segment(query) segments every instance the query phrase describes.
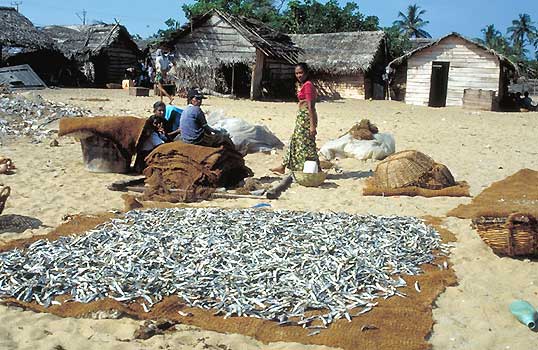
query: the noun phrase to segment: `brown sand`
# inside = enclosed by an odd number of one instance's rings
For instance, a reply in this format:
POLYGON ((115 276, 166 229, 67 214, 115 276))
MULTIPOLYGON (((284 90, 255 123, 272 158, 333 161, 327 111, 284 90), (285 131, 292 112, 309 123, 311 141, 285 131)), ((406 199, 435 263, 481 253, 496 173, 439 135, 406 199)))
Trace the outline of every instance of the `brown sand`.
MULTIPOLYGON (((476 195, 495 181, 501 180, 523 168, 538 169, 538 153, 531 145, 538 127, 538 113, 499 113, 470 111, 459 108, 433 108, 410 106, 398 102, 345 100, 318 104, 319 119, 318 142, 320 146, 344 133, 361 119, 368 118, 382 130, 395 134, 397 150, 416 149, 427 154, 450 169, 456 179, 464 179, 469 183, 471 195, 476 195)), ((538 306, 538 270, 535 262, 496 257, 470 227, 470 220, 448 218, 442 222, 458 237, 450 261, 458 278, 458 285, 447 289, 435 302, 433 312, 435 323, 429 342, 437 349, 535 349, 536 335, 518 323, 506 309, 512 299, 523 298, 538 306)), ((47 142, 37 145, 22 141, 0 146, 1 154, 13 159, 18 168, 14 175, 0 175, 0 182, 13 187, 4 214, 16 214, 40 219, 45 226, 20 233, 8 231, 0 235, 2 241, 45 234, 61 223, 65 214, 96 213, 124 207, 121 193, 108 191, 105 186, 116 180, 129 179, 129 175, 88 173, 83 167, 80 144, 69 138, 60 138, 60 147, 49 147, 47 142)), ((264 344, 250 337, 236 334, 223 334, 183 325, 177 331, 154 337, 146 341, 132 341, 132 334, 141 322, 126 318, 115 320, 91 320, 64 318, 0 306, 0 349, 51 349, 59 345, 66 349, 157 349, 162 348, 185 349, 203 348, 220 349, 307 349, 305 345, 294 343, 276 343, 264 344)), ((362 196, 366 178, 370 176, 377 163, 346 159, 335 163, 342 173, 330 172, 325 184, 319 188, 307 188, 294 184, 276 201, 269 202, 276 209, 311 210, 321 211, 332 210, 362 214, 442 216, 457 205, 470 203, 470 198, 443 198, 362 196)), ((284 142, 289 139, 293 128, 296 105, 292 103, 262 102, 223 99, 211 97, 203 105, 204 110, 223 109, 227 115, 240 117, 252 123, 264 123, 284 142)), ((91 101, 73 100, 68 102, 93 110, 94 114, 147 116, 156 97, 134 97, 121 90, 58 89, 39 91, 46 98, 65 103, 70 98, 107 98, 111 101, 91 101)), ((256 177, 272 175, 266 170, 279 164, 283 152, 278 150, 275 154, 256 154, 246 156, 246 165, 253 169, 256 177)), ((259 202, 251 199, 224 200, 220 199, 190 205, 195 206, 249 207, 259 202)))

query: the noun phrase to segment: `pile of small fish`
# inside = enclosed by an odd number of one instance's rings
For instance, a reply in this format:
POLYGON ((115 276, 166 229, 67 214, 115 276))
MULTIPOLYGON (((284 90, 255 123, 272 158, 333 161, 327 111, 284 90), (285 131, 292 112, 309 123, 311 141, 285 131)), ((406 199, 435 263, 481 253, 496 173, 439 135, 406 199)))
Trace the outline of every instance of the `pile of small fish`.
POLYGON ((274 320, 282 324, 296 324, 311 328, 325 328, 333 321, 342 318, 348 319, 371 310, 379 297, 406 296, 398 288, 407 284, 399 275, 416 275, 422 273, 419 265, 433 262, 435 253, 448 254, 448 246, 441 243, 439 233, 414 217, 357 216, 344 213, 321 213, 286 211, 270 211, 251 209, 233 210, 198 208, 181 209, 173 208, 129 212, 122 218, 112 220, 80 236, 64 237, 52 242, 41 240, 35 242, 23 251, 17 249, 0 254, 0 296, 46 305, 59 304, 54 298, 60 295, 71 295, 71 300, 86 303, 107 297, 124 302, 140 302, 145 312, 166 296, 177 295, 190 306, 213 310, 227 317, 234 315, 274 320), (317 310, 316 315, 305 317, 306 310, 317 310))
POLYGON ((91 112, 81 108, 61 103, 55 103, 45 100, 39 95, 33 92, 19 93, 12 93, 6 92, 0 94, 0 140, 8 137, 29 136, 36 140, 39 140, 47 136, 51 131, 49 127, 50 123, 63 117, 89 116, 91 112))

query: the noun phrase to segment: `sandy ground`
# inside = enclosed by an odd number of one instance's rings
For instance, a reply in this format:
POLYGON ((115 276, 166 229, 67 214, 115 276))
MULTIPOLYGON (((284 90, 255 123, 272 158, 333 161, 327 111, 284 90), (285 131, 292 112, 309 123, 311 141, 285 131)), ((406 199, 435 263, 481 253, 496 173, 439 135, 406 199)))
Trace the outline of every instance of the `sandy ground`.
MULTIPOLYGON (((476 195, 494 181, 500 180, 522 168, 538 169, 538 151, 535 146, 538 126, 538 113, 498 113, 470 111, 459 108, 436 109, 406 105, 398 102, 344 100, 318 104, 319 121, 318 146, 342 134, 361 118, 370 118, 382 131, 394 134, 397 150, 416 149, 447 165, 457 180, 469 181, 472 195, 476 195)), ((538 307, 538 271, 536 262, 496 257, 471 228, 469 220, 447 218, 444 223, 458 238, 451 259, 459 280, 459 285, 449 288, 437 301, 434 311, 435 325, 430 340, 435 349, 536 349, 536 335, 515 321, 508 311, 508 303, 517 298, 526 299, 538 307)), ((60 147, 49 147, 48 142, 32 144, 22 140, 0 146, 0 154, 11 157, 19 168, 14 175, 0 175, 0 182, 12 187, 13 192, 4 213, 38 218, 44 226, 22 232, 0 232, 1 241, 46 233, 61 222, 64 215, 78 213, 95 213, 124 207, 119 193, 108 191, 105 186, 115 180, 128 178, 128 175, 88 173, 83 167, 80 145, 72 138, 60 138, 60 147)), ((111 320, 63 319, 50 315, 22 311, 11 307, 0 306, 0 349, 7 349, 95 349, 318 349, 299 344, 262 344, 253 339, 238 335, 209 332, 191 327, 179 326, 177 332, 145 341, 132 341, 132 334, 140 323, 130 319, 111 320)), ((331 173, 326 183, 321 188, 305 188, 294 184, 279 200, 270 202, 273 208, 325 211, 329 210, 363 214, 431 215, 442 217, 458 204, 470 202, 469 198, 402 198, 362 197, 363 180, 375 169, 376 162, 345 159, 337 163, 345 171, 341 174, 331 173)), ((122 115, 149 116, 155 97, 132 97, 122 90, 91 90, 58 89, 39 92, 44 98, 86 107, 98 115, 122 115), (89 98, 101 98, 109 101, 85 101, 89 98)), ((289 139, 293 127, 296 105, 292 103, 229 100, 210 97, 202 107, 207 111, 222 109, 226 115, 240 117, 250 122, 266 124, 284 143, 289 139)), ((267 169, 278 164, 282 156, 280 151, 275 154, 259 154, 246 156, 246 161, 258 177, 270 174, 267 169)), ((197 206, 248 207, 258 203, 251 199, 221 200, 193 204, 197 206)))

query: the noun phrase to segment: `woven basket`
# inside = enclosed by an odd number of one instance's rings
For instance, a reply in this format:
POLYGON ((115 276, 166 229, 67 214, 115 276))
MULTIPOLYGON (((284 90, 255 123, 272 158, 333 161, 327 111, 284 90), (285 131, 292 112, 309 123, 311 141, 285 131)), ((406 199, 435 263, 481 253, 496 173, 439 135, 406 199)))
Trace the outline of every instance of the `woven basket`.
POLYGON ((325 181, 327 174, 323 172, 313 173, 308 173, 298 172, 298 171, 293 173, 296 182, 303 186, 310 187, 317 187, 319 186, 325 181))
POLYGON ((537 221, 532 215, 528 215, 516 213, 506 217, 480 217, 472 220, 473 225, 482 239, 496 254, 510 256, 538 255, 538 226, 537 221))
POLYGON ((9 197, 11 190, 9 186, 7 186, 3 188, 2 189, 0 192, 0 214, 2 213, 6 203, 8 197, 9 197))

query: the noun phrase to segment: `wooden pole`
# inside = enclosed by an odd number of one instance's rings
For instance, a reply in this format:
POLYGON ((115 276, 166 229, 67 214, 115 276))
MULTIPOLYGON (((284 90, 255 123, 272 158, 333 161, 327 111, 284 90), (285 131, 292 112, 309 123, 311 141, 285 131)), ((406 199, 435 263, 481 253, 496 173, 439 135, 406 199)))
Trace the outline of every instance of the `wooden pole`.
POLYGON ((231 94, 234 95, 234 88, 235 72, 235 64, 232 64, 232 72, 231 89, 231 94))

